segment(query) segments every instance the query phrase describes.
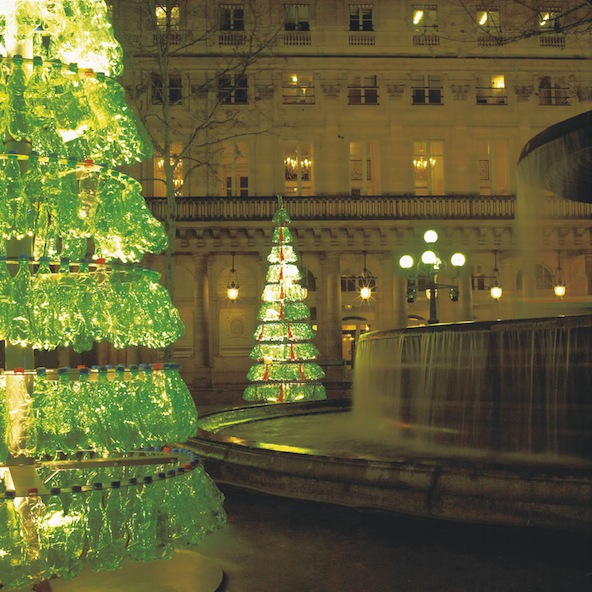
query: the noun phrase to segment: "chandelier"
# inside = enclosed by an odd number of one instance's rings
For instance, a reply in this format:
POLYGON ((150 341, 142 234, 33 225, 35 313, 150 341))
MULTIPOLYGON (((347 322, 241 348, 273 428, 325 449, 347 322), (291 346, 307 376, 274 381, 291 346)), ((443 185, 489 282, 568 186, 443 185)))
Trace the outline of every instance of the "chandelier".
POLYGON ((312 166, 312 160, 308 158, 300 158, 286 157, 284 161, 285 169, 285 176, 286 180, 296 180, 300 173, 300 178, 306 181, 310 179, 310 170, 312 166))
POLYGON ((413 160, 413 164, 414 168, 418 171, 425 171, 429 169, 433 169, 437 161, 432 157, 427 159, 421 156, 413 160))

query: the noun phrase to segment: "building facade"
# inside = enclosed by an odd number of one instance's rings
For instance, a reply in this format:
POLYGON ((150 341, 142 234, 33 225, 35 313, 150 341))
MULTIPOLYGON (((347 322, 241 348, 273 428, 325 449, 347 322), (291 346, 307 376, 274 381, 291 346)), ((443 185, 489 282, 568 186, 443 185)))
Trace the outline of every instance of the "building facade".
MULTIPOLYGON (((287 2, 146 1, 112 1, 113 22, 128 60, 124 81, 130 99, 156 138, 157 155, 129 172, 141 181, 150 207, 158 217, 166 218, 166 168, 177 196, 174 297, 186 326, 186 334, 175 349, 186 379, 196 385, 245 384, 271 242, 272 218, 280 194, 289 212, 323 364, 329 382, 347 381, 355 355, 355 343, 361 332, 426 323, 434 317, 425 290, 429 277, 414 264, 412 277, 398 265, 402 254, 417 256, 424 250, 424 231, 437 230, 439 255, 443 261, 459 250, 467 262, 455 275, 450 265, 438 273, 437 316, 440 323, 585 312, 591 309, 592 277, 591 206, 542 192, 534 209, 519 208, 524 191, 515 174, 523 145, 544 128, 592 109, 592 41, 586 25, 592 17, 590 4, 562 2, 560 8, 533 2, 468 3, 454 0, 427 3, 379 0, 365 5, 336 1, 287 2), (239 298, 229 301, 226 286, 237 279, 239 298), (500 284, 503 297, 491 298, 490 287, 500 284), (557 298, 552 288, 563 282, 566 294, 557 298), (368 299, 359 294, 362 286, 373 288, 368 299)), ((99 354, 105 362, 133 359, 138 353, 104 349, 99 354)), ((144 262, 162 270, 162 256, 151 256, 144 262)))

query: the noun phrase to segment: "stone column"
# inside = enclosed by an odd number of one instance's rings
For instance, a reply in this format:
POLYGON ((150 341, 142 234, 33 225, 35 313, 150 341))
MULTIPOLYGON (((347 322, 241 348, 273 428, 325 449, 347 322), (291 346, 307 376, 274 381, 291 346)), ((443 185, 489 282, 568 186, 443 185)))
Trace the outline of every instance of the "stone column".
POLYGON ((317 345, 321 355, 320 363, 326 370, 328 380, 335 379, 333 369, 342 364, 342 324, 341 317, 342 307, 341 288, 340 255, 336 252, 327 252, 322 254, 320 258, 321 264, 320 290, 319 294, 317 319, 318 335, 317 345))
POLYGON ((211 371, 209 322, 211 311, 209 288, 208 254, 197 254, 193 255, 195 283, 194 295, 193 340, 193 384, 202 386, 211 384, 211 371))
POLYGON ((587 295, 592 295, 592 253, 586 253, 585 256, 585 270, 587 281, 587 295))
POLYGON ((380 314, 379 325, 371 329, 385 330, 407 327, 406 283, 406 279, 400 274, 396 272, 398 263, 394 253, 385 253, 381 259, 382 267, 382 273, 379 279, 378 292, 380 300, 380 314))

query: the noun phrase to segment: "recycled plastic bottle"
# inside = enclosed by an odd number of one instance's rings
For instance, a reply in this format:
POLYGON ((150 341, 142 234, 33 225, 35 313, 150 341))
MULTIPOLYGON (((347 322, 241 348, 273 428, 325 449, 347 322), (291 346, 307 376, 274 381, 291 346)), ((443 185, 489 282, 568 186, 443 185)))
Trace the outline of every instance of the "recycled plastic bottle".
POLYGON ((28 578, 34 578, 40 580, 49 577, 47 566, 47 549, 41 544, 40 533, 40 528, 45 515, 45 507, 41 497, 37 488, 30 488, 18 507, 20 518, 21 533, 26 551, 26 561, 28 574, 28 578))
POLYGON ((33 236, 37 230, 38 216, 39 209, 43 200, 41 180, 41 174, 39 170, 38 155, 35 153, 31 153, 28 160, 27 169, 21 178, 21 186, 20 199, 17 201, 15 210, 14 233, 16 238, 20 239, 26 236, 33 236))
POLYGON ((28 131, 31 138, 33 150, 44 155, 55 154, 66 157, 64 145, 57 132, 51 108, 53 103, 49 100, 48 89, 48 84, 45 65, 41 56, 34 56, 33 61, 33 71, 27 82, 24 95, 27 108, 27 117, 28 131))
POLYGON ((0 535, 0 580, 6 588, 21 588, 30 581, 27 565, 27 550, 21 533, 20 514, 16 511, 14 502, 15 494, 13 489, 5 492, 5 499, 0 501, 0 535))
POLYGON ((174 522, 171 508, 172 504, 168 490, 168 482, 166 472, 160 471, 157 475, 157 480, 153 482, 154 494, 156 502, 157 540, 157 550, 158 558, 165 560, 172 558, 174 551, 174 522))
POLYGON ((86 532, 89 549, 86 556, 86 563, 91 571, 99 571, 102 567, 102 531, 104 527, 105 517, 103 502, 103 491, 101 482, 95 482, 89 495, 87 501, 87 509, 86 532))
POLYGON ((10 228, 11 226, 10 236, 14 236, 18 239, 22 239, 24 235, 16 236, 15 229, 15 217, 18 205, 22 198, 22 183, 21 172, 17 153, 9 153, 7 162, 5 166, 4 173, 6 181, 6 196, 8 204, 10 208, 9 212, 10 218, 10 228))
POLYGON ((35 449, 38 456, 47 455, 54 456, 57 447, 56 442, 56 429, 54 423, 55 391, 56 393, 55 382, 47 378, 47 371, 45 367, 40 367, 36 369, 36 374, 34 379, 31 412, 35 426, 35 449))
POLYGON ((12 287, 12 278, 8 269, 6 256, 0 255, 0 340, 6 340, 9 331, 10 323, 12 318, 11 313, 14 301, 13 302, 12 287))
POLYGON ((94 341, 98 339, 101 335, 101 310, 102 304, 99 299, 95 277, 90 274, 88 259, 84 258, 79 260, 79 267, 76 280, 76 306, 81 320, 83 324, 80 333, 72 339, 72 347, 74 351, 79 352, 90 350, 93 346, 94 341))
POLYGON ((32 284, 31 293, 32 311, 34 331, 33 345, 38 349, 49 350, 54 349, 57 345, 57 337, 54 333, 53 323, 55 286, 55 279, 50 267, 50 261, 49 257, 41 257, 39 260, 39 265, 32 284))
POLYGON ((96 407, 97 403, 95 399, 94 386, 89 382, 89 378, 91 370, 86 367, 78 367, 79 374, 78 379, 75 383, 76 391, 76 398, 79 402, 80 412, 79 427, 83 433, 79 443, 80 450, 93 450, 98 448, 99 443, 97 423, 97 414, 96 407))
POLYGON ((45 505, 45 513, 42 521, 40 525, 40 533, 41 543, 47 550, 47 561, 49 573, 56 576, 62 575, 68 565, 67 533, 63 527, 65 522, 64 517, 64 510, 60 487, 52 487, 50 490, 50 495, 47 499, 45 505))
POLYGON ((175 423, 176 441, 185 442, 189 437, 194 436, 197 432, 197 422, 198 416, 196 407, 192 396, 187 386, 179 374, 179 364, 175 363, 163 363, 163 370, 165 381, 165 388, 171 400, 174 413, 175 423))
POLYGON ((63 367, 58 369, 58 379, 56 387, 56 394, 54 407, 56 414, 55 418, 56 422, 57 442, 59 449, 66 453, 72 453, 77 451, 82 432, 79 422, 79 407, 73 385, 69 375, 70 371, 70 367, 63 367))
POLYGON ((8 339, 11 344, 25 346, 31 341, 32 335, 31 314, 30 316, 32 292, 31 283, 31 274, 29 266, 29 257, 22 254, 19 258, 17 275, 13 278, 11 296, 13 303, 11 310, 11 321, 8 334, 8 339))
POLYGON ((64 528, 66 536, 66 563, 60 575, 65 579, 70 579, 79 575, 83 569, 83 565, 81 557, 84 549, 85 534, 86 526, 86 502, 80 485, 72 485, 72 494, 70 503, 67 510, 65 524, 64 528))
POLYGON ((19 141, 26 140, 28 136, 27 121, 26 117, 27 107, 24 95, 25 93, 27 77, 23 65, 23 59, 21 55, 15 54, 12 58, 12 69, 7 81, 8 101, 8 114, 7 131, 14 141, 19 141))
POLYGON ((4 58, 0 58, 0 134, 3 138, 6 129, 8 114, 8 91, 5 76, 6 67, 4 58))
POLYGON ((130 543, 128 549, 130 558, 137 561, 152 561, 158 558, 157 547, 157 530, 156 505, 153 493, 152 476, 144 476, 142 487, 135 487, 137 498, 132 505, 133 509, 133 513, 129 518, 130 543))
POLYGON ((8 454, 7 435, 8 423, 8 411, 6 405, 6 390, 4 386, 3 388, 0 388, 0 463, 4 463, 6 461, 8 454))
POLYGON ((116 569, 120 567, 126 555, 126 544, 128 536, 127 529, 127 523, 125 514, 124 501, 121 490, 121 483, 119 480, 111 481, 111 487, 107 495, 105 511, 105 523, 103 528, 105 532, 108 532, 109 544, 105 545, 102 550, 102 564, 103 568, 109 570, 116 569))
MULTIPOLYGON (((131 439, 129 419, 129 414, 130 410, 127 404, 126 390, 126 386, 124 378, 124 366, 118 365, 115 371, 115 376, 110 384, 108 384, 108 399, 109 403, 106 405, 105 420, 108 427, 108 431, 110 440, 110 450, 115 450, 123 452, 130 450, 131 446, 131 439)), ((101 377, 101 371, 98 376, 101 377)), ((104 383, 100 383, 101 387, 104 383)))

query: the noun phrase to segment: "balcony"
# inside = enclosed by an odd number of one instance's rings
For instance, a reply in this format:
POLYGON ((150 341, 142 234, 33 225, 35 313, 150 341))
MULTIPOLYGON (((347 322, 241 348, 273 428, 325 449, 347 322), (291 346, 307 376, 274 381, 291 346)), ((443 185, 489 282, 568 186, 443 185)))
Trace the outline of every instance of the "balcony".
POLYGON ((476 105, 507 105, 508 100, 507 89, 504 88, 476 87, 476 105))

